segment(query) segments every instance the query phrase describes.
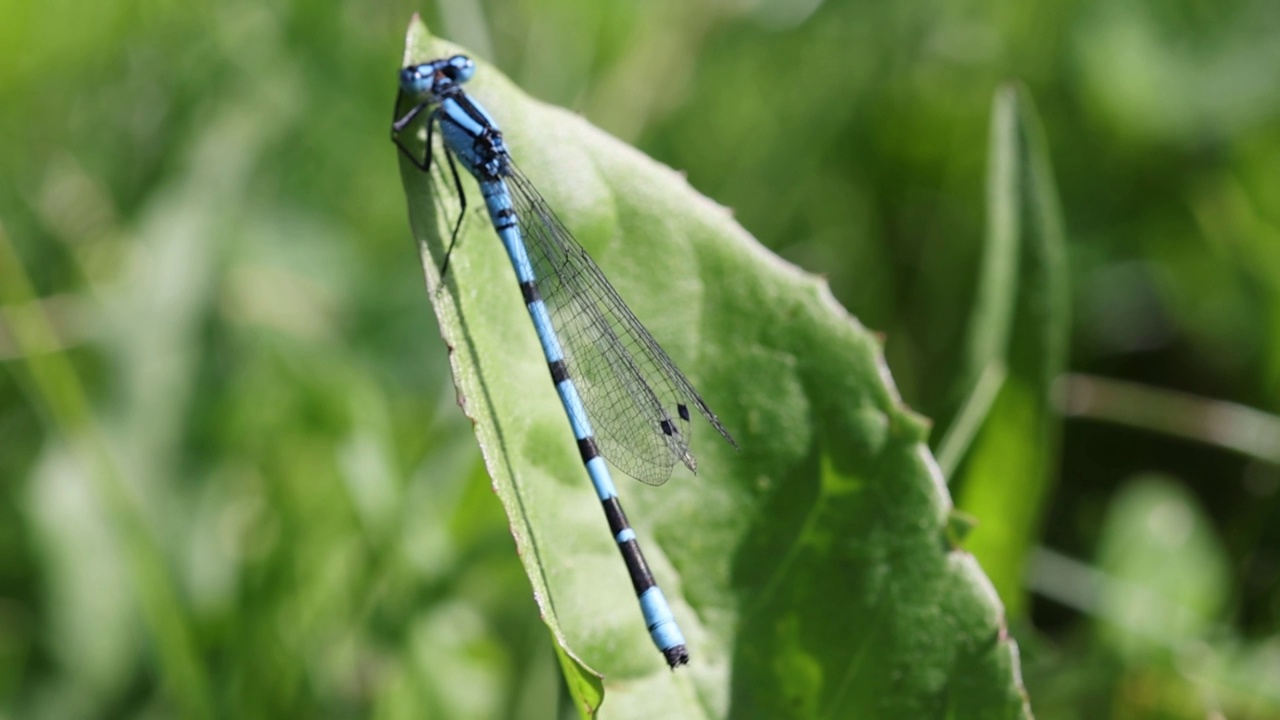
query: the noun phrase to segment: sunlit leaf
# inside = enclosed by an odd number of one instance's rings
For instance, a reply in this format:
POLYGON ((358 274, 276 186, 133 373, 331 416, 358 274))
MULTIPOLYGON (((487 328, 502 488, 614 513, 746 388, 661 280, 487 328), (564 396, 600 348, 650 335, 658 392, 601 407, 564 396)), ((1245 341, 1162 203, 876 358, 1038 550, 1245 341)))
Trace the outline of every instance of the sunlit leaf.
POLYGON ((1022 576, 1027 554, 1035 541, 1042 506, 1056 466, 1060 421, 1050 402, 1053 383, 1066 364, 1068 324, 1064 236, 1050 164, 1034 110, 1023 89, 1009 85, 998 92, 994 102, 988 175, 988 227, 984 256, 961 376, 962 387, 971 388, 969 398, 940 442, 939 456, 950 473, 968 453, 961 478, 960 506, 981 523, 967 546, 979 559, 1014 614, 1023 612, 1022 576))
MULTIPOLYGON (((663 488, 624 484, 621 497, 689 641, 692 664, 672 673, 650 643, 622 564, 580 462, 507 259, 481 209, 474 183, 465 178, 469 212, 445 279, 438 273, 458 206, 439 164, 432 179, 401 159, 411 223, 422 254, 429 294, 450 355, 459 402, 471 419, 498 497, 504 507, 541 613, 556 640, 578 711, 610 717, 1026 717, 1015 646, 1005 635, 1002 607, 973 558, 947 542, 952 506, 941 476, 924 442, 929 425, 901 405, 876 339, 833 300, 822 280, 799 271, 765 251, 720 207, 697 194, 680 175, 606 135, 571 113, 535 102, 477 57, 481 64, 468 89, 497 120, 519 164, 736 436, 743 450, 736 453, 705 426, 694 429, 700 475, 679 474, 663 488)), ((460 51, 411 24, 405 62, 418 62, 460 51)))

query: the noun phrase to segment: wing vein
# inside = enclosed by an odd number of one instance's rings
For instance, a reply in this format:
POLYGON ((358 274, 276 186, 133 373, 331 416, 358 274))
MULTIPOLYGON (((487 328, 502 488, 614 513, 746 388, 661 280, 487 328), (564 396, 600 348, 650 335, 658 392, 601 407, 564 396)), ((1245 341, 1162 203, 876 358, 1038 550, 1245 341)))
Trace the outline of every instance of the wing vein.
POLYGON ((676 459, 696 470, 696 462, 688 449, 689 426, 687 405, 691 403, 730 444, 736 444, 684 375, 638 319, 526 177, 512 164, 506 177, 518 223, 528 246, 540 294, 548 307, 565 353, 567 370, 577 386, 605 457, 619 470, 643 482, 659 486, 669 478, 676 459))

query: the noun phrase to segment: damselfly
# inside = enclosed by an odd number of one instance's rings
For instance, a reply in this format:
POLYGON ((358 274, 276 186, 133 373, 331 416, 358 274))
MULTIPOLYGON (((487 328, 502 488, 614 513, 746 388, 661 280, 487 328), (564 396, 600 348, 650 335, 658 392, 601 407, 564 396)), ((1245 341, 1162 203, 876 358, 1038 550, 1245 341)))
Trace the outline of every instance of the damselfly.
POLYGON ((672 668, 688 662, 686 643, 666 599, 654 579, 621 506, 604 457, 622 471, 652 486, 667 481, 677 460, 694 471, 697 463, 687 447, 692 406, 735 448, 736 443, 690 383, 626 305, 528 179, 516 168, 494 119, 461 88, 475 74, 475 64, 466 56, 458 55, 402 68, 391 133, 399 150, 423 173, 431 169, 434 130, 439 129, 444 152, 462 208, 440 270, 445 275, 465 212, 465 197, 454 158, 477 180, 494 227, 511 260, 519 286, 583 460, 629 572, 651 637, 672 668), (420 159, 400 138, 418 119, 426 125, 426 143, 420 159), (414 103, 402 115, 406 97, 414 103))

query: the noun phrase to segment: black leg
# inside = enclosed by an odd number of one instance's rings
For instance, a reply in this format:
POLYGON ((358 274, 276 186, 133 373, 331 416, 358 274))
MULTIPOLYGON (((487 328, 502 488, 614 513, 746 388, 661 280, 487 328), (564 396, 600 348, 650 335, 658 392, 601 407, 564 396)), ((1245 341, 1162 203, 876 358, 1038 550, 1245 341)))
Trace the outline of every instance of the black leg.
POLYGON ((393 107, 392 140, 395 140, 398 129, 400 114, 400 107, 404 93, 401 87, 397 92, 397 95, 393 107))
POLYGON ((397 95, 393 112, 393 122, 391 128, 391 138, 401 153, 406 157, 419 169, 424 173, 429 171, 431 160, 431 142, 434 123, 428 117, 428 136, 421 161, 400 141, 400 135, 404 130, 426 107, 427 103, 420 103, 411 108, 404 116, 398 116, 399 110, 403 96, 403 90, 399 90, 397 95))
POLYGON ((455 186, 460 203, 460 211, 452 233, 451 240, 445 255, 441 270, 441 281, 446 275, 451 254, 459 237, 459 232, 466 213, 466 198, 452 153, 445 147, 445 154, 454 180, 455 186))
MULTIPOLYGON (((424 173, 429 173, 433 152, 433 142, 437 110, 432 111, 426 119, 427 134, 422 160, 418 159, 400 140, 400 134, 426 107, 427 103, 417 104, 402 116, 398 116, 404 90, 400 90, 397 94, 396 102, 393 111, 393 121, 391 131, 392 140, 403 155, 424 173)), ((452 252, 460 235, 460 230, 466 213, 466 197, 452 152, 445 146, 445 154, 460 203, 460 210, 451 235, 451 239, 441 267, 441 280, 445 278, 452 252)))

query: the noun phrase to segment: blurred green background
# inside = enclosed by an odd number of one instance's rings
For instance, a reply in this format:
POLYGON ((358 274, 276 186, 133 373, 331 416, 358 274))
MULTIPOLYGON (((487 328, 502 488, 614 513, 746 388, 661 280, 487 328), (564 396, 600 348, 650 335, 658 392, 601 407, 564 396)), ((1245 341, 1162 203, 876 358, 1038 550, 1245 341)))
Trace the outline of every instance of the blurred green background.
POLYGON ((1003 590, 1038 718, 1280 716, 1280 404, 1280 7, 1273 0, 888 3, 850 0, 606 3, 577 0, 406 2, 110 2, 9 0, 0 7, 0 715, 17 718, 200 716, 207 707, 235 717, 548 717, 561 698, 557 665, 450 381, 409 230, 388 126, 406 19, 417 10, 435 33, 474 49, 538 97, 567 107, 678 170, 781 256, 830 278, 837 297, 866 324, 887 334, 888 361, 906 401, 926 415, 946 416, 981 252, 990 99, 1003 79, 1023 79, 1043 119, 1068 233, 1072 327, 1068 375, 1060 381, 1061 453, 1019 588, 1003 590))

